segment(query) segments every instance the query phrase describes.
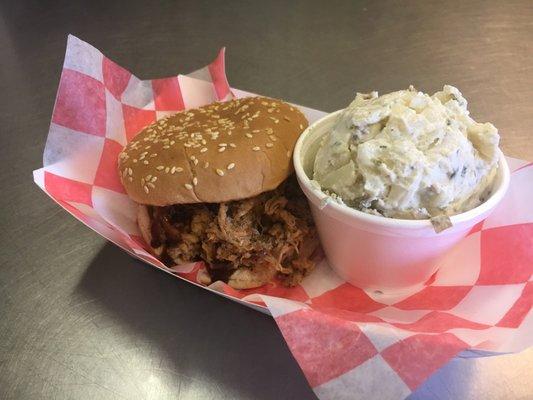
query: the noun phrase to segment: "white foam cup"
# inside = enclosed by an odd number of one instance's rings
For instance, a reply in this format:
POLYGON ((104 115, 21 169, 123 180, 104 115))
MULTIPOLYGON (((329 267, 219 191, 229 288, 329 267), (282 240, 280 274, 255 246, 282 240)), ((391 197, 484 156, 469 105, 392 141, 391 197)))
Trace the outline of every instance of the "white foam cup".
POLYGON ((437 234, 429 220, 417 220, 395 219, 365 213, 334 201, 311 182, 314 160, 322 137, 331 130, 342 110, 328 115, 317 121, 303 132, 296 144, 294 152, 294 165, 299 185, 307 197, 322 245, 330 265, 340 276, 350 283, 366 290, 380 291, 384 293, 398 293, 411 290, 425 283, 437 269, 439 258, 465 237, 477 223, 485 219, 501 201, 509 185, 510 173, 505 157, 500 151, 499 166, 491 195, 484 203, 473 209, 450 217, 453 226, 437 234))

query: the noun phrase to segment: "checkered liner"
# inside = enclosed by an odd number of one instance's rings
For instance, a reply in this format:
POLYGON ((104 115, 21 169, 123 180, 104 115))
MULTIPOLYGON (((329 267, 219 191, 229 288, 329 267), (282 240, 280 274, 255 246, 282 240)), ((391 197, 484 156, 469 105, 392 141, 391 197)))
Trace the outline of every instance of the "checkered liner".
MULTIPOLYGON (((220 282, 213 283, 209 289, 234 299, 267 307, 275 318, 292 352, 319 398, 352 398, 354 393, 363 398, 397 399, 406 397, 429 376, 463 349, 477 349, 495 352, 516 352, 533 344, 533 314, 531 310, 533 298, 533 208, 530 203, 533 196, 533 165, 509 158, 513 171, 509 192, 500 207, 441 261, 440 269, 420 291, 393 298, 355 288, 344 282, 331 271, 324 259, 319 259, 317 270, 299 286, 290 289, 274 284, 255 290, 237 291, 220 282)), ((136 224, 136 206, 126 195, 120 183, 116 168, 118 152, 141 128, 167 114, 217 101, 252 94, 230 89, 224 73, 224 49, 210 65, 190 75, 143 81, 111 61, 95 48, 70 35, 44 156, 44 168, 34 171, 35 182, 62 207, 88 226, 132 255, 168 272, 194 283, 202 264, 196 263, 168 269, 146 251, 136 224)), ((324 114, 301 107, 311 122, 324 114)))

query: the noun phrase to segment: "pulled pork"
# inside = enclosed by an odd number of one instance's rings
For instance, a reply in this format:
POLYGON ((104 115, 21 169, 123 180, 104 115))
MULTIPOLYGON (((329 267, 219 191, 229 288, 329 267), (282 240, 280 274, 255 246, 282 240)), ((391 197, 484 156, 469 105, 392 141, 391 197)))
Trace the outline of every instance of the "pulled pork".
POLYGON ((184 204, 165 207, 148 207, 151 219, 152 248, 162 247, 162 261, 170 265, 203 260, 207 265, 207 270, 212 281, 219 280, 227 282, 230 276, 238 269, 245 268, 256 271, 260 267, 262 276, 277 276, 287 286, 297 285, 312 269, 314 265, 310 258, 318 244, 315 231, 306 200, 293 177, 274 190, 248 199, 223 203, 184 204))

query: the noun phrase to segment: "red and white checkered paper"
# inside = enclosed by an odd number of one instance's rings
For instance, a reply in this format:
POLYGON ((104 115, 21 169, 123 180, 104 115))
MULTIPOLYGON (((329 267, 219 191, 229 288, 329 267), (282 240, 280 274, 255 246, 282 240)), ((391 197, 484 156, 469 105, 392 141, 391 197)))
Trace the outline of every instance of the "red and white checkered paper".
MULTIPOLYGON (((274 317, 296 359, 318 397, 322 399, 352 398, 356 392, 359 398, 399 399, 406 397, 427 378, 465 348, 496 352, 516 352, 533 345, 533 284, 532 280, 533 260, 533 165, 518 160, 508 159, 513 170, 509 192, 501 205, 487 220, 480 224, 455 248, 441 260, 439 270, 421 291, 393 297, 363 291, 344 282, 331 271, 324 259, 319 259, 317 269, 297 287, 288 289, 275 283, 255 290, 236 291, 219 281, 207 289, 258 308, 265 306, 274 317)), ((224 51, 208 66, 192 74, 152 80, 141 80, 105 57, 99 50, 70 35, 44 156, 44 167, 34 172, 35 182, 62 207, 85 224, 135 257, 193 283, 203 264, 195 263, 169 269, 148 253, 137 228, 135 205, 126 195, 120 183, 116 168, 118 152, 141 128, 167 114, 217 101, 251 94, 230 88, 224 72, 224 51)), ((325 114, 301 107, 311 122, 325 114)))

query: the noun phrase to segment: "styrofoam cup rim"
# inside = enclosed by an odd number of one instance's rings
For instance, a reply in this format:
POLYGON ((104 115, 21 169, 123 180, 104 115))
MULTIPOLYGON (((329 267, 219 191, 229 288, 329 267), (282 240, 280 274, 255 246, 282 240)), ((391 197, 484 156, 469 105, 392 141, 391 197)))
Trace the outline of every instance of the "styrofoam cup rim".
MULTIPOLYGON (((498 186, 494 188, 492 195, 483 203, 473 209, 451 216, 450 218, 452 225, 464 224, 474 220, 481 215, 490 211, 501 201, 505 194, 509 185, 510 179, 510 171, 507 162, 503 154, 499 149, 499 165, 496 179, 498 186)), ((355 219, 360 221, 377 227, 407 229, 417 229, 432 228, 431 221, 427 219, 412 220, 408 219, 398 219, 369 214, 334 201, 328 201, 328 206, 349 219, 355 219)), ((311 124, 300 136, 296 143, 294 151, 293 161, 296 174, 299 181, 305 188, 304 193, 312 203, 319 204, 330 199, 330 197, 312 184, 310 179, 305 172, 302 163, 303 158, 301 154, 303 145, 308 134, 321 125, 338 116, 344 110, 339 110, 327 115, 311 124)))

